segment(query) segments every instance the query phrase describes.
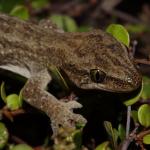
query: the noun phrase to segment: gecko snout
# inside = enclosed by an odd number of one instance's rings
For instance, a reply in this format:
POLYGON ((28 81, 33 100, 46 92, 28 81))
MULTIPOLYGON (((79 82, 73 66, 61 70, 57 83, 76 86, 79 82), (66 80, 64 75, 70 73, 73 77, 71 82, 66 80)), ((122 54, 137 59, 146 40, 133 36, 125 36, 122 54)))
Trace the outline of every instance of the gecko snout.
POLYGON ((129 84, 129 85, 132 90, 136 89, 140 87, 142 83, 142 78, 141 74, 137 71, 135 72, 134 72, 129 76, 127 78, 127 84, 129 84))

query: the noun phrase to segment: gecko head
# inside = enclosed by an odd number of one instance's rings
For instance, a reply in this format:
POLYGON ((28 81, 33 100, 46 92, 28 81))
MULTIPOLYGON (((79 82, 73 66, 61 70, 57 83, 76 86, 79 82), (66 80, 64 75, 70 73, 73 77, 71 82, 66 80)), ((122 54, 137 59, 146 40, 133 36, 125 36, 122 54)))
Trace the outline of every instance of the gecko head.
POLYGON ((133 63, 133 60, 129 57, 127 49, 123 44, 119 43, 116 39, 109 35, 103 32, 98 30, 99 31, 86 33, 85 34, 82 38, 84 42, 80 48, 79 49, 74 51, 74 55, 71 59, 74 57, 74 61, 67 66, 69 66, 67 70, 70 79, 80 88, 83 89, 92 89, 109 91, 114 92, 127 92, 135 90, 140 87, 140 86, 142 82, 140 73, 138 71, 133 63))
POLYGON ((139 73, 138 72, 134 72, 131 74, 126 74, 126 71, 124 74, 123 69, 119 74, 119 71, 118 70, 116 75, 113 71, 113 74, 111 74, 100 69, 91 69, 89 75, 89 77, 82 78, 82 79, 79 85, 80 85, 79 87, 83 89, 96 89, 113 92, 128 92, 138 89, 141 84, 141 77, 139 73))

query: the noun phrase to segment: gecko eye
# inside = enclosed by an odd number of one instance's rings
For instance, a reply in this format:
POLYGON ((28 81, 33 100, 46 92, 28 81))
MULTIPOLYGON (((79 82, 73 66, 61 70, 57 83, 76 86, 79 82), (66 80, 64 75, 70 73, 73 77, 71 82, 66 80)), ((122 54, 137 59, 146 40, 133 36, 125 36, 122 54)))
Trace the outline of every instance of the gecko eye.
POLYGON ((91 70, 90 71, 90 76, 92 81, 96 83, 100 83, 103 82, 106 76, 106 74, 102 71, 98 69, 93 69, 91 70))

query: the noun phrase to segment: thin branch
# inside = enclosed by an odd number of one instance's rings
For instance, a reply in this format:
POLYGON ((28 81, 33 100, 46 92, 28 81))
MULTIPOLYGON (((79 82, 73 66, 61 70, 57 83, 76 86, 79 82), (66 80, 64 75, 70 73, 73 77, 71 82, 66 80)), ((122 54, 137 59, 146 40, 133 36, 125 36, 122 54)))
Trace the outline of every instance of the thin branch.
POLYGON ((135 128, 130 134, 119 146, 117 150, 127 150, 130 144, 136 137, 136 133, 139 126, 139 125, 135 127, 135 128))
POLYGON ((138 43, 135 39, 132 43, 133 44, 132 49, 132 56, 134 57, 135 56, 136 48, 138 43))
POLYGON ((144 59, 139 59, 135 58, 135 62, 140 64, 149 65, 150 65, 150 60, 144 59))
POLYGON ((129 135, 120 145, 117 150, 127 150, 130 144, 134 139, 136 142, 137 143, 140 145, 141 149, 141 150, 145 150, 145 149, 142 142, 139 142, 142 140, 145 135, 150 134, 150 129, 142 131, 138 134, 136 133, 139 126, 139 124, 129 135))
POLYGON ((140 24, 145 24, 145 23, 138 19, 126 13, 122 12, 118 10, 112 9, 114 10, 109 11, 111 12, 106 12, 109 14, 117 17, 123 20, 131 23, 140 24))
POLYGON ((126 129, 126 138, 129 136, 130 128, 131 114, 131 106, 128 106, 127 109, 127 116, 126 129))
POLYGON ((13 141, 18 144, 27 144, 27 143, 18 137, 14 135, 11 135, 11 137, 12 141, 13 141))
POLYGON ((150 129, 148 130, 147 130, 140 132, 137 136, 138 139, 142 139, 145 135, 150 134, 150 129))

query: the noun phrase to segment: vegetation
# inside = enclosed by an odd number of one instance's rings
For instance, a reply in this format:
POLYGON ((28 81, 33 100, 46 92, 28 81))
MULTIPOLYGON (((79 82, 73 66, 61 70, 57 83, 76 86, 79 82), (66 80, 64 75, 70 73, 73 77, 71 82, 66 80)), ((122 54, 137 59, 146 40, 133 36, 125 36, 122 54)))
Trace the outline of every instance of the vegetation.
MULTIPOLYGON (((125 100, 120 98, 121 103, 127 108, 119 111, 119 115, 115 117, 116 123, 114 124, 104 118, 102 122, 105 131, 107 135, 106 139, 104 134, 100 135, 99 134, 100 140, 95 143, 95 141, 91 139, 92 143, 87 143, 83 141, 84 128, 82 125, 78 125, 75 131, 70 131, 69 129, 63 130, 65 129, 60 128, 60 133, 53 141, 50 136, 51 131, 44 129, 46 127, 42 125, 44 135, 40 136, 41 132, 39 131, 35 134, 37 130, 32 132, 32 128, 33 129, 38 121, 42 124, 46 124, 47 118, 43 117, 43 113, 39 112, 37 113, 41 114, 44 121, 40 121, 41 117, 39 117, 37 122, 31 123, 29 118, 24 117, 24 114, 31 115, 26 108, 27 107, 22 98, 21 90, 22 80, 18 77, 12 83, 21 82, 18 86, 7 81, 7 78, 5 78, 6 81, 1 83, 1 87, 0 112, 0 149, 17 150, 47 150, 49 149, 60 150, 64 149, 69 150, 81 150, 94 149, 99 150, 136 149, 140 149, 149 148, 150 142, 150 101, 149 103, 150 95, 150 79, 146 73, 143 73, 143 83, 141 89, 131 94, 126 93, 127 97, 125 100), (24 120, 22 124, 16 124, 13 122, 17 122, 18 117, 23 117, 24 120), (25 121, 29 129, 31 126, 31 129, 26 130, 23 124, 25 121), (19 126, 20 130, 18 135, 16 128, 19 126), (26 138, 26 132, 31 132, 26 138), (29 139, 32 134, 33 141, 29 139), (38 133, 38 139, 35 137, 38 133)), ((90 24, 79 23, 77 17, 72 17, 66 14, 58 14, 54 11, 48 12, 49 5, 53 5, 54 1, 44 0, 32 0, 28 1, 16 0, 0 0, 0 11, 19 18, 25 20, 32 20, 30 21, 38 20, 38 21, 45 18, 50 19, 60 28, 61 28, 67 32, 81 32, 91 30, 90 24)), ((129 24, 125 27, 119 24, 115 24, 112 22, 107 28, 105 27, 106 32, 113 35, 116 39, 126 45, 133 55, 133 58, 136 48, 133 38, 136 34, 143 33, 149 33, 149 30, 145 24, 129 24), (131 35, 129 38, 129 34, 131 35)), ((149 65, 150 63, 144 59, 135 58, 136 61, 144 64, 149 65)), ((108 112, 110 107, 106 107, 108 115, 112 111, 108 112)), ((96 119, 98 120, 101 116, 98 114, 96 119)), ((33 116, 31 120, 34 119, 37 117, 33 116)), ((119 107, 123 107, 120 104, 119 107)), ((105 114, 106 110, 103 110, 105 114)), ((109 102, 106 103, 109 105, 109 102)), ((66 2, 66 4, 70 2, 66 2)))

